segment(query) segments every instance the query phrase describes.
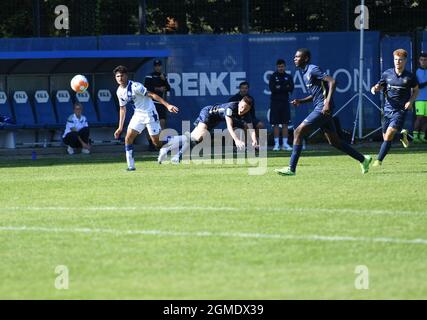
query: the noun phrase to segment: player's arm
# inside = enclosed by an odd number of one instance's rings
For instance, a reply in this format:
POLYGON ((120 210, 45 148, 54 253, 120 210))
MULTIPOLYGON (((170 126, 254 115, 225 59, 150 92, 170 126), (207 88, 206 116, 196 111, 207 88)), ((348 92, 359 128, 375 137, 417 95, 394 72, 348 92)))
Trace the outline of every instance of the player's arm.
POLYGON ((176 113, 180 110, 177 107, 171 104, 170 104, 162 98, 156 94, 152 92, 147 91, 147 96, 159 102, 165 106, 169 111, 170 112, 176 113))
POLYGON ((236 146, 238 149, 242 149, 245 147, 245 143, 238 138, 234 130, 233 125, 233 121, 231 117, 230 116, 226 116, 225 118, 227 126, 227 128, 236 145, 236 146))
POLYGON ((256 133, 252 123, 247 123, 247 129, 250 130, 251 139, 252 141, 252 145, 253 147, 257 147, 258 146, 258 142, 256 137, 256 133))
POLYGON ((411 110, 414 102, 416 99, 419 93, 419 86, 417 85, 412 89, 412 93, 411 96, 409 100, 405 105, 404 109, 407 110, 411 110))
POLYGON ((300 99, 295 99, 291 101, 292 104, 297 107, 298 106, 301 104, 308 103, 312 101, 313 99, 313 97, 311 95, 304 98, 300 99))
POLYGON ((333 93, 335 92, 336 84, 336 80, 330 76, 329 75, 325 75, 327 76, 323 77, 323 81, 327 82, 329 88, 327 96, 325 97, 323 110, 321 111, 325 114, 330 114, 331 112, 331 107, 330 105, 333 93))
POLYGON ((114 134, 115 139, 117 139, 119 138, 121 133, 123 130, 125 118, 126 112, 126 106, 120 106, 119 115, 119 122, 118 127, 114 134))
POLYGON ((383 73, 380 80, 379 80, 377 84, 374 85, 371 89, 371 93, 374 94, 377 92, 381 91, 384 87, 385 88, 386 83, 385 74, 383 73))

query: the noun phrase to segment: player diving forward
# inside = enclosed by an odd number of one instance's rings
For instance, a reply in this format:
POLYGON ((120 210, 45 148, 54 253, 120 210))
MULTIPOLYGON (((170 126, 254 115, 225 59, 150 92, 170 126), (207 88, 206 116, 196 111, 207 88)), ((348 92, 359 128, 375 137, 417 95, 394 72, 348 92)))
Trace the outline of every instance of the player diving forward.
POLYGON ((176 113, 180 110, 175 106, 170 104, 156 94, 148 91, 141 83, 128 80, 127 68, 124 66, 118 66, 113 71, 116 80, 119 85, 117 92, 120 107, 119 124, 118 129, 113 133, 117 140, 123 130, 127 106, 134 108, 134 113, 129 123, 125 139, 125 146, 128 171, 135 171, 133 152, 133 143, 136 137, 146 128, 154 145, 158 148, 162 147, 163 143, 159 140, 159 136, 161 129, 158 115, 152 99, 158 101, 164 105, 170 112, 176 113))
MULTIPOLYGON (((161 148, 159 153, 158 162, 162 163, 166 157, 168 152, 172 150, 176 150, 181 143, 182 145, 179 151, 172 157, 171 161, 174 165, 179 163, 183 153, 187 150, 191 143, 199 143, 203 140, 203 136, 222 122, 225 121, 229 132, 235 143, 237 148, 241 150, 245 147, 245 142, 239 139, 234 129, 234 122, 238 121, 244 123, 248 129, 253 129, 252 119, 249 111, 250 111, 253 102, 251 98, 245 95, 240 101, 213 105, 202 108, 198 117, 195 122, 196 126, 194 130, 190 134, 173 137, 170 141, 161 148)), ((256 137, 255 130, 251 130, 252 147, 257 147, 258 143, 256 137)))

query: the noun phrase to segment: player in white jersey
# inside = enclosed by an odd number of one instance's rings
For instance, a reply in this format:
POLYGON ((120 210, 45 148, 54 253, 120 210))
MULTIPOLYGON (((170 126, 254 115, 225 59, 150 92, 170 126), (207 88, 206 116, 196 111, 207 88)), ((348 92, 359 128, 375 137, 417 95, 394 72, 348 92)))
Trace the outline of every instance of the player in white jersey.
POLYGON ((117 140, 123 130, 127 106, 134 108, 134 113, 128 127, 125 139, 126 158, 128 167, 127 170, 131 171, 135 170, 133 151, 133 143, 136 137, 146 128, 154 145, 160 149, 164 143, 159 140, 159 136, 161 129, 158 114, 152 99, 156 100, 165 106, 171 112, 176 113, 180 110, 175 106, 170 104, 156 94, 148 91, 141 83, 128 80, 127 68, 124 66, 117 66, 113 71, 116 80, 119 85, 117 91, 117 95, 120 105, 119 126, 114 135, 117 140))

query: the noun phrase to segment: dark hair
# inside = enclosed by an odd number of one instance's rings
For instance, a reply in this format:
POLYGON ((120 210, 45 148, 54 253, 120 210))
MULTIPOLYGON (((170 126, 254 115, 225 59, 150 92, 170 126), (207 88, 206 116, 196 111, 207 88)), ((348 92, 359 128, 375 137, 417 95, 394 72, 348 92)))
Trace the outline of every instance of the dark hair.
POLYGON ((281 59, 278 59, 276 63, 276 65, 283 65, 281 64, 285 65, 285 63, 286 65, 285 60, 281 59))
POLYGON ((81 107, 79 108, 83 109, 83 105, 78 101, 76 101, 73 105, 73 109, 77 108, 75 107, 81 107))
POLYGON ((421 57, 427 58, 427 52, 421 52, 420 54, 420 58, 421 57))
POLYGON ((239 88, 245 85, 249 87, 249 83, 246 81, 244 81, 239 84, 239 88))
POLYGON ((242 99, 245 103, 251 107, 253 106, 253 100, 252 98, 248 96, 244 96, 242 99))
POLYGON ((296 51, 302 53, 304 57, 306 57, 308 60, 309 62, 311 58, 311 53, 309 49, 305 48, 301 48, 296 51))
POLYGON ((116 67, 115 67, 113 71, 114 76, 117 73, 127 74, 128 72, 127 68, 125 66, 121 65, 120 65, 116 67))

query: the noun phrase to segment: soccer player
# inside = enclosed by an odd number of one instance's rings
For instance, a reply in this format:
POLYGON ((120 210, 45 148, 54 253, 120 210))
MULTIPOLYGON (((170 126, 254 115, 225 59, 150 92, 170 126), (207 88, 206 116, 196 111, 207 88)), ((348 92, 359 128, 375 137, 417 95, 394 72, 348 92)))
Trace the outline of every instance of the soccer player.
POLYGON ((302 138, 307 135, 311 131, 320 127, 326 138, 331 145, 352 157, 360 163, 363 174, 368 172, 370 162, 372 161, 372 157, 361 154, 339 138, 332 116, 334 106, 332 96, 336 86, 335 80, 330 76, 324 72, 317 66, 310 63, 311 53, 307 48, 297 49, 294 59, 295 66, 301 69, 305 84, 310 95, 302 99, 295 99, 290 102, 296 107, 303 103, 313 102, 314 109, 297 128, 294 133, 293 150, 291 155, 289 167, 274 170, 279 174, 286 176, 294 176, 296 173, 296 169, 302 148, 302 138))
POLYGON ((293 92, 294 86, 292 76, 291 76, 285 72, 285 61, 282 59, 277 59, 276 66, 277 70, 271 76, 269 80, 269 87, 271 92, 270 117, 270 122, 273 128, 274 143, 273 151, 280 151, 279 138, 280 133, 279 128, 282 128, 282 150, 291 151, 292 149, 288 143, 288 126, 290 119, 289 94, 293 92))
MULTIPOLYGON (((245 142, 239 139, 234 129, 234 121, 243 121, 245 128, 253 129, 253 126, 250 111, 253 101, 250 97, 245 96, 239 101, 213 105, 202 108, 198 117, 195 122, 196 128, 188 135, 175 136, 171 141, 160 149, 158 160, 160 164, 166 157, 168 152, 179 147, 180 143, 182 146, 178 153, 172 157, 171 162, 174 164, 178 164, 183 154, 190 145, 190 143, 199 143, 203 140, 203 136, 209 133, 207 132, 214 128, 219 124, 224 121, 226 122, 227 128, 236 145, 237 148, 241 150, 245 147, 245 142)), ((252 146, 256 148, 258 146, 255 130, 251 131, 252 146)))
MULTIPOLYGON (((264 127, 264 123, 260 121, 260 120, 256 118, 255 105, 255 101, 253 97, 249 94, 249 83, 246 81, 244 81, 239 84, 239 92, 237 93, 228 100, 228 102, 237 102, 241 100, 245 96, 249 96, 252 100, 252 105, 250 111, 250 112, 252 119, 252 124, 255 129, 263 129, 264 127)), ((238 123, 235 121, 236 123, 234 123, 235 127, 237 127, 242 129, 246 129, 243 125, 242 123, 238 123)))
POLYGON ((136 137, 146 128, 154 145, 159 149, 164 144, 159 140, 159 136, 161 129, 158 114, 155 107, 152 98, 163 104, 170 112, 176 113, 180 110, 175 106, 170 104, 156 94, 148 91, 141 83, 128 80, 128 74, 126 66, 117 66, 113 71, 116 80, 119 85, 117 92, 120 108, 119 123, 118 128, 113 135, 118 139, 123 129, 126 112, 126 108, 134 108, 134 113, 129 123, 125 139, 125 146, 128 171, 135 171, 133 152, 133 143, 136 137))
POLYGON ((394 62, 394 67, 384 71, 378 83, 374 85, 371 89, 372 94, 383 90, 385 96, 384 113, 382 126, 383 136, 383 142, 376 160, 373 165, 376 167, 381 166, 383 160, 389 151, 394 137, 397 132, 401 132, 402 136, 401 140, 405 148, 409 145, 407 138, 407 130, 401 130, 408 110, 411 110, 413 104, 418 94, 418 83, 415 75, 405 69, 407 58, 407 52, 403 49, 398 49, 393 52, 394 62))
POLYGON ((426 135, 427 129, 427 52, 421 52, 419 59, 419 67, 416 71, 416 76, 419 83, 419 94, 415 102, 416 114, 416 119, 414 125, 414 129, 413 133, 414 139, 413 138, 414 143, 427 143, 426 135))

